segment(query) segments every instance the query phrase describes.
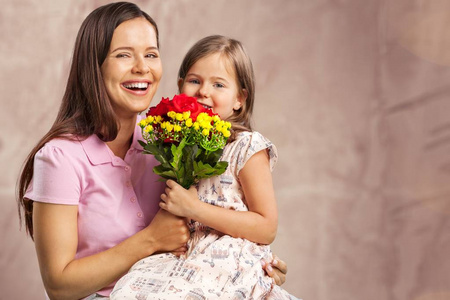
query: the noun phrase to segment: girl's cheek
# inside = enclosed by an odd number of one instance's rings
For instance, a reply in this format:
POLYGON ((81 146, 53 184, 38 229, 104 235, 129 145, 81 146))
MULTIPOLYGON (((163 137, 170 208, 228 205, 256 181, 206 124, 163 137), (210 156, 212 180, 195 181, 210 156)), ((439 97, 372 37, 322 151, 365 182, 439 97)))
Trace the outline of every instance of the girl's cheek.
POLYGON ((190 97, 194 97, 195 95, 195 91, 192 89, 186 88, 186 85, 184 85, 181 90, 181 93, 186 95, 190 97))

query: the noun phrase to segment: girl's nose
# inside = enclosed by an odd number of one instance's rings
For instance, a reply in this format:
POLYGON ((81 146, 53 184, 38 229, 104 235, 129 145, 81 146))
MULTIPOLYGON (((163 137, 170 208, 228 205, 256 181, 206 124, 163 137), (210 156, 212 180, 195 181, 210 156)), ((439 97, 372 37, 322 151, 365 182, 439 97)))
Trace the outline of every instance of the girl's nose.
POLYGON ((203 98, 207 98, 211 95, 209 95, 209 91, 206 85, 202 85, 199 90, 199 95, 203 98))
POLYGON ((133 67, 132 72, 135 73, 141 74, 145 74, 149 73, 150 69, 149 67, 143 59, 137 59, 133 67))

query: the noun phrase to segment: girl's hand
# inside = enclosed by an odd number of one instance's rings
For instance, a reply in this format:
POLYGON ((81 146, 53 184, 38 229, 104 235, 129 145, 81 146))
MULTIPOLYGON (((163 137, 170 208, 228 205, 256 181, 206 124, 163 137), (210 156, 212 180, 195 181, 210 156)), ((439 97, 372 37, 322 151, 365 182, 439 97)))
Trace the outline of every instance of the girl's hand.
POLYGON ((286 263, 278 258, 276 255, 273 255, 273 260, 270 262, 266 262, 262 260, 261 263, 263 268, 266 272, 268 276, 272 277, 277 285, 281 285, 286 281, 287 267, 286 263))
POLYGON ((161 195, 161 200, 159 207, 175 215, 182 217, 189 217, 195 207, 197 201, 198 203, 199 201, 195 186, 191 186, 189 190, 187 190, 173 180, 168 180, 166 183, 165 193, 161 195))

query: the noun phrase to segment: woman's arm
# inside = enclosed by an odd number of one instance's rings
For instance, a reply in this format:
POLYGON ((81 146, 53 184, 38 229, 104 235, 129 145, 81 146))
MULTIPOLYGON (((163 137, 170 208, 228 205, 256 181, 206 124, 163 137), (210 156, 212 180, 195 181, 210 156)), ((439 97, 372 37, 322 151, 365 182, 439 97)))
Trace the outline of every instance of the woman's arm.
POLYGON ((95 292, 106 286, 127 272, 130 267, 138 260, 159 251, 170 251, 180 247, 189 240, 188 230, 183 219, 161 210, 157 214, 150 225, 138 233, 112 248, 100 253, 80 259, 75 259, 78 241, 77 224, 78 206, 50 204, 35 202, 33 214, 34 234, 35 245, 42 277, 46 291, 51 299, 79 299, 95 292))
POLYGON ((277 207, 273 187, 267 151, 263 150, 253 155, 247 162, 239 174, 239 179, 244 192, 249 211, 235 211, 226 209, 203 202, 198 199, 197 192, 194 186, 186 190, 172 180, 167 181, 166 193, 161 196, 162 201, 160 207, 176 215, 193 219, 219 231, 234 237, 244 238, 257 243, 266 244, 270 244, 275 238, 277 227, 277 207))

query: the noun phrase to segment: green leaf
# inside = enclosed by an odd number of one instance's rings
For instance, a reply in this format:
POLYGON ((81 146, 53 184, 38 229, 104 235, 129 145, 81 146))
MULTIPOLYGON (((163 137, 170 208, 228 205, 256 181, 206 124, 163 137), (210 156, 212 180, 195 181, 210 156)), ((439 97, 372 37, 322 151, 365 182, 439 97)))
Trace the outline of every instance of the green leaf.
POLYGON ((144 149, 145 152, 148 153, 153 154, 158 161, 165 167, 167 168, 170 165, 169 162, 171 158, 165 150, 161 147, 163 145, 157 146, 153 144, 147 144, 144 149))
POLYGON ((213 168, 211 165, 202 163, 201 161, 197 162, 194 161, 194 176, 199 179, 208 178, 210 177, 219 175, 223 173, 226 169, 228 165, 228 162, 224 161, 218 162, 213 168))
POLYGON ((178 146, 175 146, 175 144, 172 144, 171 148, 171 152, 173 157, 173 159, 171 163, 172 167, 176 170, 179 170, 180 168, 180 164, 183 151, 184 146, 185 148, 186 143, 184 139, 182 139, 182 140, 178 146))
POLYGON ((223 152, 223 149, 219 149, 215 151, 212 152, 202 149, 202 152, 198 157, 197 161, 201 161, 203 162, 211 165, 214 166, 220 158, 223 152))
POLYGON ((224 173, 227 168, 229 163, 225 161, 221 161, 217 163, 214 168, 215 168, 215 171, 216 169, 215 175, 220 175, 224 173))
POLYGON ((144 142, 145 141, 139 140, 138 139, 139 144, 144 148, 146 148, 144 147, 148 144, 144 142))
POLYGON ((183 150, 182 164, 183 164, 185 172, 184 173, 183 186, 188 189, 191 185, 195 183, 194 172, 194 161, 196 156, 199 149, 197 145, 187 145, 183 150))
POLYGON ((177 177, 174 171, 170 168, 166 168, 161 165, 160 165, 153 167, 153 172, 158 175, 166 179, 172 179, 176 181, 177 179, 177 177))

